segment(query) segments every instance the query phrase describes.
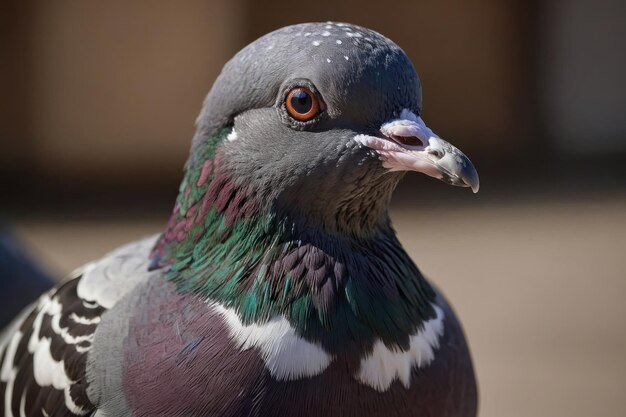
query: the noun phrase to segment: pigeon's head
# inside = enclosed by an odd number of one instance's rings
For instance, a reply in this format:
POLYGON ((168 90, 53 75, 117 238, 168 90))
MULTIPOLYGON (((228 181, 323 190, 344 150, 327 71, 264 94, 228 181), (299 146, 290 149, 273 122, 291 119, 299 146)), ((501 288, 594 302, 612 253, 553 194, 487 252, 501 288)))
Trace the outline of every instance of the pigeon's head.
POLYGON ((422 100, 420 80, 409 58, 396 44, 372 30, 348 24, 330 22, 294 25, 273 32, 248 45, 226 64, 208 96, 197 122, 198 127, 189 165, 201 166, 205 154, 203 150, 220 131, 225 136, 210 153, 212 160, 211 168, 215 175, 227 174, 241 187, 246 187, 269 208, 311 221, 319 221, 328 228, 369 228, 386 218, 387 203, 396 184, 406 171, 416 171, 452 184, 478 190, 478 176, 470 160, 459 150, 433 133, 421 119, 422 100))

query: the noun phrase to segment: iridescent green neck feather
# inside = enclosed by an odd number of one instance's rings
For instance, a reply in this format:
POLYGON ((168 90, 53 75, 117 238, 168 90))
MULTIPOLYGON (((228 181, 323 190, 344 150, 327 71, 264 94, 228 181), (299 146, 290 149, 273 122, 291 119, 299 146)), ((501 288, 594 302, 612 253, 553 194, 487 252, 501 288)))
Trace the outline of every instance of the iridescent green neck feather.
MULTIPOLYGON (((201 156, 187 166, 175 207, 167 227, 152 254, 152 267, 166 269, 168 278, 183 292, 191 292, 237 310, 244 323, 262 322, 276 315, 284 315, 302 336, 319 342, 332 351, 340 351, 349 347, 370 345, 374 338, 380 338, 387 344, 408 347, 410 337, 425 321, 435 316, 431 303, 434 298, 434 292, 405 252, 396 238, 384 209, 384 216, 368 234, 331 233, 306 221, 302 212, 291 213, 275 202, 267 187, 255 187, 254 182, 240 183, 219 151, 220 143, 229 132, 226 128, 204 142, 201 156)), ((359 223, 359 212, 350 209, 343 212, 355 217, 345 223, 359 223)))

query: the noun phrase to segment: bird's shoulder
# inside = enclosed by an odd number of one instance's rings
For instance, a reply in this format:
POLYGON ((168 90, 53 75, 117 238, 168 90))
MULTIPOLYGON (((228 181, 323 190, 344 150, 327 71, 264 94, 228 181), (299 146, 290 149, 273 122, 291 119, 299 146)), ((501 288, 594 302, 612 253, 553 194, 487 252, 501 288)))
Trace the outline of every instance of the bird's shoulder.
POLYGON ((39 297, 37 301, 25 309, 0 336, 0 409, 4 416, 74 416, 89 415, 95 408, 88 393, 88 356, 93 347, 96 330, 102 321, 103 315, 139 283, 148 278, 150 274, 147 270, 148 254, 156 238, 151 237, 122 247, 97 260, 78 269, 67 278, 39 297))

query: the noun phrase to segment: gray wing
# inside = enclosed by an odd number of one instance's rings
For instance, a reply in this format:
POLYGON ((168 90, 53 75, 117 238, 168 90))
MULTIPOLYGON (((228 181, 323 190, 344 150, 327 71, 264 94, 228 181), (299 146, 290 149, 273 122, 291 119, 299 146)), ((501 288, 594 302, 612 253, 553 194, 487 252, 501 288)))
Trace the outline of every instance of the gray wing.
POLYGON ((39 416, 83 416, 92 414, 96 408, 90 400, 87 390, 87 356, 92 347, 95 333, 103 315, 140 282, 148 278, 148 254, 154 244, 155 236, 120 248, 101 259, 78 270, 69 278, 41 296, 35 304, 27 308, 0 336, 0 415, 6 417, 39 416))

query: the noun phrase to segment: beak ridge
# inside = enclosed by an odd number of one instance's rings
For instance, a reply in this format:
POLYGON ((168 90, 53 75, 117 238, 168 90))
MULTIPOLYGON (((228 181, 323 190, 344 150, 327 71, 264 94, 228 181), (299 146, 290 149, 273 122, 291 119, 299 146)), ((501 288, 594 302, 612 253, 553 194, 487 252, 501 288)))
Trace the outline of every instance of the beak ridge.
POLYGON ((452 185, 466 187, 470 187, 475 194, 479 189, 479 179, 478 174, 471 160, 462 152, 457 148, 440 138, 436 137, 430 137, 428 146, 424 149, 430 156, 433 163, 438 169, 441 175, 441 180, 452 185))

